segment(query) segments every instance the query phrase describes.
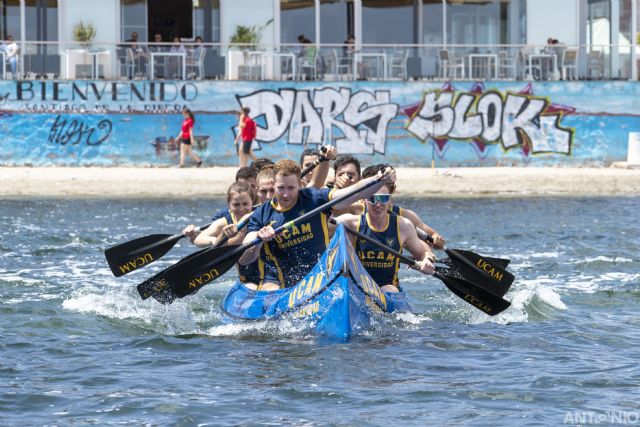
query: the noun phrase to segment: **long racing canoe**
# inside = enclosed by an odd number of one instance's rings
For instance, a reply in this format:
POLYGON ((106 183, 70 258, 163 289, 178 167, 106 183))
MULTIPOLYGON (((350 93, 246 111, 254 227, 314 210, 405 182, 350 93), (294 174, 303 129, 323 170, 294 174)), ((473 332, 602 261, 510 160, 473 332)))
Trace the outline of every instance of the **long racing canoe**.
POLYGON ((295 286, 275 291, 257 291, 249 289, 239 282, 234 285, 222 302, 222 310, 230 321, 254 321, 286 316, 308 322, 318 335, 339 339, 347 339, 370 327, 374 316, 384 313, 413 311, 405 291, 390 293, 382 292, 361 264, 347 236, 343 226, 339 225, 323 255, 307 275, 295 286))

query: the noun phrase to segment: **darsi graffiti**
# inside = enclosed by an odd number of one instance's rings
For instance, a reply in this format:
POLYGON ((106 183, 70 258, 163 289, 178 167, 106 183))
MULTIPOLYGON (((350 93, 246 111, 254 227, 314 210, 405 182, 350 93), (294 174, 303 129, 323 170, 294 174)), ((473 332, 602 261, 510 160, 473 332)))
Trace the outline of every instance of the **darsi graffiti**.
POLYGON ((108 119, 102 119, 97 125, 97 127, 90 126, 81 120, 75 118, 70 120, 64 118, 60 115, 57 115, 50 129, 49 134, 48 141, 62 145, 69 143, 76 145, 84 142, 87 146, 95 146, 99 145, 109 137, 112 131, 112 122, 108 119))
POLYGON ((485 145, 500 143, 505 151, 519 146, 525 155, 547 153, 570 155, 575 129, 561 126, 562 115, 574 112, 574 108, 552 104, 548 98, 534 96, 529 83, 522 92, 516 93, 507 91, 503 94, 497 91, 484 91, 484 86, 477 82, 469 92, 456 91, 449 83, 439 90, 427 92, 421 105, 410 112, 411 117, 407 130, 423 141, 432 138, 443 155, 447 140, 471 141, 475 144, 478 156, 482 158, 485 151, 485 145))
POLYGON ((257 119, 258 127, 256 139, 262 142, 273 142, 278 140, 288 132, 288 144, 306 145, 311 144, 333 143, 341 153, 365 154, 384 153, 389 122, 397 116, 399 105, 390 102, 390 91, 371 91, 360 90, 354 93, 348 88, 323 88, 310 90, 289 89, 271 90, 262 90, 246 95, 237 95, 240 106, 250 108, 252 118, 257 119))

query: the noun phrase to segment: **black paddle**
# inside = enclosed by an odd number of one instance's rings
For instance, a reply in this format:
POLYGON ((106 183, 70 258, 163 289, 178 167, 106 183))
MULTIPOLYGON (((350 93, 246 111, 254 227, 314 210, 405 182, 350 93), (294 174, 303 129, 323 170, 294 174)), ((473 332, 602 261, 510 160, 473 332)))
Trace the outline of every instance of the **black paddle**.
MULTIPOLYGON (((476 283, 495 295, 501 296, 505 295, 515 279, 514 275, 505 269, 509 265, 510 259, 487 257, 483 256, 469 250, 455 249, 449 249, 445 248, 444 250, 449 257, 444 263, 455 271, 460 275, 476 283)), ((432 242, 432 238, 422 230, 416 228, 419 237, 423 240, 432 242)))
MULTIPOLYGON (((510 262, 510 259, 503 258, 489 257, 483 257, 492 263, 497 265, 503 268, 507 268, 510 262)), ((426 242, 430 243, 434 243, 433 237, 427 233, 423 230, 416 227, 416 231, 420 239, 426 242)), ((441 263, 449 264, 453 265, 449 259, 444 259, 441 263)), ((456 250, 463 253, 471 254, 472 252, 464 250, 458 249, 456 250)))
MULTIPOLYGON (((141 268, 159 259, 172 249, 178 241, 185 237, 184 233, 178 234, 154 234, 142 237, 123 243, 113 246, 105 250, 105 256, 109 266, 114 276, 119 277, 141 268)), ((326 156, 322 155, 300 173, 302 178, 309 173, 322 162, 326 160, 326 156)), ((199 231, 203 231, 212 224, 211 222, 198 228, 199 231)), ((323 153, 327 151, 323 146, 323 153)))
MULTIPOLYGON (((182 298, 197 291, 202 287, 218 278, 231 268, 240 258, 246 250, 262 242, 258 237, 252 241, 237 247, 225 247, 226 253, 221 256, 212 249, 208 249, 197 256, 183 263, 177 264, 166 273, 165 278, 169 286, 177 298, 182 298)), ((339 203, 340 203, 369 188, 380 183, 383 178, 379 177, 372 180, 363 186, 355 189, 342 196, 332 200, 279 227, 275 230, 276 234, 292 227, 296 224, 320 213, 339 203)))
MULTIPOLYGON (((498 314, 508 308, 511 303, 492 293, 462 278, 452 277, 447 274, 448 269, 440 267, 436 267, 435 277, 441 280, 455 295, 489 315, 493 316, 498 314)), ((412 258, 408 257, 380 242, 364 234, 345 226, 346 231, 355 235, 359 238, 367 241, 375 245, 397 257, 404 263, 413 266, 418 262, 412 258)), ((330 222, 336 223, 335 219, 330 219, 330 222)))

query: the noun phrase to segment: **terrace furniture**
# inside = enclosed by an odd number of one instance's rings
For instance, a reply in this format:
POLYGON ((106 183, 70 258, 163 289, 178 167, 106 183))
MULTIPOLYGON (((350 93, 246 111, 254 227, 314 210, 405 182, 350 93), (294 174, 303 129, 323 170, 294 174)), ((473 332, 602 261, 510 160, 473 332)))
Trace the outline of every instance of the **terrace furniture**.
POLYGON ((565 49, 562 54, 562 78, 566 80, 577 80, 578 76, 578 49, 565 49))
POLYGON ((465 77, 465 69, 464 58, 455 56, 448 51, 444 49, 438 51, 438 63, 440 71, 440 77, 446 79, 456 79, 459 71, 463 80, 465 77))

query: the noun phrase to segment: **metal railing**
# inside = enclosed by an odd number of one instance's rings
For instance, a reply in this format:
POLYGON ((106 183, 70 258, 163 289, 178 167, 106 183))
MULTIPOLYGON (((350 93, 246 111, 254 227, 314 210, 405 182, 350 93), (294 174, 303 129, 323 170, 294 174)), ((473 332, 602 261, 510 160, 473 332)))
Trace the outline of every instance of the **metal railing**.
POLYGON ((73 42, 21 42, 18 61, 13 65, 4 56, 2 78, 39 79, 215 79, 238 80, 325 80, 329 81, 358 80, 399 81, 408 80, 563 80, 630 79, 634 74, 633 66, 639 67, 640 47, 635 55, 630 45, 564 45, 542 46, 518 45, 364 45, 325 44, 235 45, 215 43, 93 43, 84 45, 73 42))

